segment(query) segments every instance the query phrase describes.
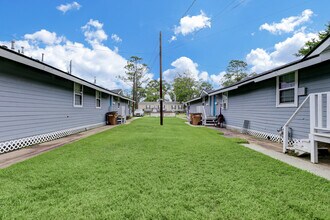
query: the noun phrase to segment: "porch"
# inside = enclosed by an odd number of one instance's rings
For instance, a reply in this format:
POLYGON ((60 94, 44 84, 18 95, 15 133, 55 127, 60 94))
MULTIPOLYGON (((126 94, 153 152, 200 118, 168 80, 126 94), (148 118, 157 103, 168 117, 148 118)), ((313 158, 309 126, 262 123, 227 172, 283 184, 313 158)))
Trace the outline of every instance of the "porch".
POLYGON ((321 93, 313 93, 309 94, 292 115, 287 122, 283 125, 283 145, 282 149, 283 153, 287 153, 290 149, 298 154, 302 154, 306 153, 310 154, 310 158, 312 163, 319 163, 319 150, 329 150, 325 147, 320 147, 321 143, 330 144, 330 92, 323 92, 321 93), (310 130, 307 139, 296 140, 292 140, 289 133, 290 125, 295 118, 302 110, 305 105, 309 108, 309 117, 310 124, 309 126, 310 130))

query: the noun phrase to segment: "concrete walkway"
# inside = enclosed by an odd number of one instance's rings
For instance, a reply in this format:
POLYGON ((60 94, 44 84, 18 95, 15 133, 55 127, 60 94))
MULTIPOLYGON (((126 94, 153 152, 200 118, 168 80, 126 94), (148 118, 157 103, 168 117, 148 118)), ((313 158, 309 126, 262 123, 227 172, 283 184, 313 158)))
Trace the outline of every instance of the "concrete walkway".
POLYGON ((240 144, 246 147, 264 154, 273 158, 281 161, 295 167, 309 172, 313 174, 324 178, 330 181, 330 157, 328 156, 324 158, 319 158, 319 163, 315 164, 311 163, 309 157, 297 157, 282 153, 282 144, 275 142, 270 141, 263 139, 257 138, 253 136, 245 134, 235 131, 223 128, 218 128, 210 126, 202 126, 200 125, 196 126, 192 125, 188 122, 185 123, 196 128, 201 127, 205 127, 216 130, 222 132, 224 136, 229 138, 234 137, 241 138, 247 140, 250 144, 240 144))
MULTIPOLYGON (((58 139, 51 141, 24 148, 14 151, 3 154, 0 155, 0 169, 8 167, 16 163, 23 161, 54 149, 62 146, 66 144, 74 142, 92 135, 120 126, 121 125, 116 125, 112 126, 103 126, 86 131, 58 139)), ((126 124, 128 124, 132 121, 137 119, 139 118, 133 118, 129 120, 127 120, 126 124)))
POLYGON ((238 137, 247 140, 250 144, 242 144, 242 145, 251 149, 257 151, 273 158, 281 161, 295 167, 309 172, 316 175, 324 178, 330 181, 330 163, 329 158, 320 158, 319 164, 315 164, 311 163, 309 157, 297 157, 282 153, 282 144, 262 139, 257 138, 250 135, 243 134, 239 132, 226 129, 222 128, 209 127, 209 128, 218 130, 223 133, 225 137, 238 137))
POLYGON ((265 148, 260 146, 256 144, 242 144, 242 145, 251 149, 257 151, 273 158, 281 161, 295 167, 309 172, 316 175, 324 178, 328 180, 330 180, 330 167, 324 164, 314 164, 298 157, 290 156, 286 154, 280 153, 276 151, 265 148))

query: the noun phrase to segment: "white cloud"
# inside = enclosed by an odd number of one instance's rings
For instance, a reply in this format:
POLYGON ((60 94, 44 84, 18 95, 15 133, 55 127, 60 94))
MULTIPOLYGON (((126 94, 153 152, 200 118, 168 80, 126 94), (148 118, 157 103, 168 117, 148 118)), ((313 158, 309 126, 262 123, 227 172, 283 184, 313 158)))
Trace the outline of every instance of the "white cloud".
POLYGON ((57 10, 58 8, 58 10, 63 12, 64 13, 65 13, 70 10, 78 10, 82 7, 81 6, 80 4, 76 2, 72 2, 72 3, 63 4, 56 7, 57 10))
MULTIPOLYGON (((20 49, 23 45, 24 49, 24 53, 26 56, 41 60, 42 53, 45 55, 44 62, 64 71, 68 71, 69 61, 73 61, 72 71, 73 75, 80 77, 88 81, 93 82, 95 76, 97 79, 97 84, 110 89, 120 88, 125 89, 129 89, 130 85, 117 78, 120 76, 125 76, 125 71, 124 67, 127 63, 127 60, 118 53, 118 48, 112 49, 99 43, 99 41, 91 42, 89 38, 86 39, 89 44, 90 42, 93 48, 87 48, 83 43, 69 41, 63 37, 59 41, 56 33, 45 30, 41 30, 31 34, 24 35, 23 39, 15 42, 15 47, 20 49)), ((10 48, 10 41, 0 42, 0 45, 5 45, 10 48)), ((147 77, 153 77, 152 73, 147 73, 147 77)), ((97 27, 102 28, 99 22, 95 22, 95 25, 100 25, 97 27)))
POLYGON ((122 40, 117 34, 112 34, 111 37, 112 40, 118 43, 123 41, 122 40))
POLYGON ((247 53, 246 59, 247 63, 252 66, 250 71, 254 72, 259 73, 281 65, 283 65, 297 59, 297 58, 294 54, 298 52, 301 47, 304 46, 305 42, 313 38, 317 38, 317 34, 313 33, 298 32, 293 35, 285 40, 274 45, 274 50, 269 52, 264 49, 260 48, 252 49, 248 55, 247 53))
MULTIPOLYGON (((206 15, 203 11, 200 11, 200 14, 195 16, 186 16, 180 19, 180 24, 179 26, 175 26, 174 31, 174 33, 177 37, 177 35, 182 34, 183 36, 187 35, 204 28, 211 28, 211 18, 206 15)), ((173 41, 175 38, 176 40, 175 36, 172 36, 173 41)))
POLYGON ((226 72, 224 71, 219 72, 221 73, 215 74, 210 75, 210 81, 214 88, 219 87, 223 79, 223 75, 224 76, 226 72))
POLYGON ((176 41, 177 39, 177 37, 173 35, 169 41, 171 44, 172 41, 176 41))
POLYGON ((107 35, 103 29, 103 23, 102 23, 97 20, 90 19, 87 23, 87 24, 82 27, 83 32, 85 37, 85 40, 91 44, 92 46, 95 45, 101 44, 102 41, 107 40, 108 36, 107 35))
POLYGON ((169 82, 172 82, 173 80, 177 75, 177 74, 184 73, 189 73, 193 79, 197 80, 201 79, 199 77, 200 71, 196 68, 198 68, 198 64, 193 62, 190 58, 184 56, 177 59, 171 63, 171 67, 172 66, 175 68, 165 70, 164 73, 164 79, 169 82))
POLYGON ((36 43, 40 42, 49 45, 56 44, 60 43, 66 39, 63 37, 57 37, 57 34, 54 32, 50 32, 44 29, 41 30, 36 32, 32 34, 25 34, 24 37, 26 40, 30 40, 36 43))
POLYGON ((191 77, 198 81, 202 80, 211 83, 214 88, 218 88, 220 86, 220 82, 225 72, 220 72, 219 74, 215 74, 209 75, 208 72, 199 70, 198 68, 198 64, 194 62, 190 58, 183 56, 170 63, 173 68, 165 70, 163 73, 164 79, 168 82, 173 82, 174 78, 179 74, 185 73, 189 73, 191 77))
POLYGON ((298 26, 306 22, 308 22, 313 14, 313 11, 309 9, 305 9, 299 16, 293 16, 281 19, 281 22, 277 23, 274 23, 270 24, 266 23, 260 26, 259 29, 262 30, 266 30, 273 34, 279 34, 293 32, 297 26, 298 26))

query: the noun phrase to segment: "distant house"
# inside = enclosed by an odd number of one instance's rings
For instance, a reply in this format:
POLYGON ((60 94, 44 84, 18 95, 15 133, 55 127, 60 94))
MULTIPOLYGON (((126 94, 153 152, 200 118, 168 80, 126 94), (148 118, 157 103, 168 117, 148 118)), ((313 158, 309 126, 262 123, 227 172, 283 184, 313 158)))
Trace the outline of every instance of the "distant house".
MULTIPOLYGON (((183 113, 185 112, 184 108, 184 104, 177 102, 164 102, 163 105, 163 111, 166 112, 183 113)), ((143 109, 145 113, 155 112, 159 112, 160 110, 160 106, 159 102, 141 102, 137 105, 139 109, 143 109)))
POLYGON ((236 84, 223 88, 204 93, 199 97, 191 100, 187 102, 187 113, 203 113, 203 124, 213 120, 221 112, 224 116, 227 128, 239 130, 255 136, 268 139, 274 141, 283 142, 283 152, 292 149, 299 153, 307 152, 311 154, 311 161, 317 164, 318 158, 318 142, 330 143, 330 37, 327 37, 312 51, 301 59, 262 73, 254 77, 248 78, 236 84))
POLYGON ((4 47, 0 47, 0 153, 11 151, 20 148, 42 142, 51 140, 99 126, 105 125, 105 114, 110 111, 116 111, 123 116, 129 115, 130 112, 129 107, 132 100, 120 94, 104 88, 62 71, 49 65, 8 49, 4 47))

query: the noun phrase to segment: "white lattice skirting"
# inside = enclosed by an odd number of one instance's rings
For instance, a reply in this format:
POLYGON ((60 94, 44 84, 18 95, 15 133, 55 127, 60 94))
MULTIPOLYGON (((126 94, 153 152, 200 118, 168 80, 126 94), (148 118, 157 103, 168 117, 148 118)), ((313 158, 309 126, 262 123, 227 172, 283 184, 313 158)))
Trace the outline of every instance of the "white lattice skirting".
MULTIPOLYGON (((243 128, 230 125, 226 125, 226 128, 238 131, 242 133, 244 133, 260 138, 265 139, 276 142, 283 143, 283 139, 280 135, 276 134, 275 134, 264 132, 248 129, 243 128)), ((289 145, 292 146, 294 146, 292 145, 301 141, 298 139, 291 139, 293 140, 289 140, 289 145)))
POLYGON ((96 124, 67 129, 54 132, 27 137, 9 141, 3 142, 0 143, 0 154, 19 149, 25 147, 57 139, 77 133, 91 129, 97 127, 104 125, 106 123, 99 123, 97 124, 96 124))

